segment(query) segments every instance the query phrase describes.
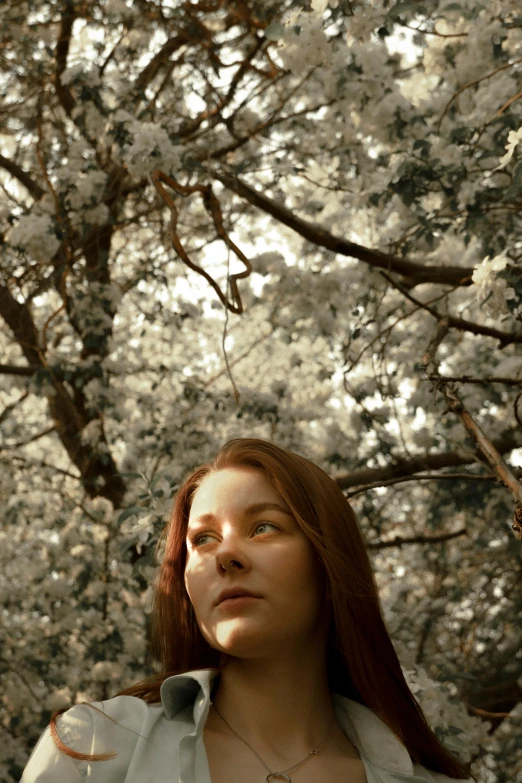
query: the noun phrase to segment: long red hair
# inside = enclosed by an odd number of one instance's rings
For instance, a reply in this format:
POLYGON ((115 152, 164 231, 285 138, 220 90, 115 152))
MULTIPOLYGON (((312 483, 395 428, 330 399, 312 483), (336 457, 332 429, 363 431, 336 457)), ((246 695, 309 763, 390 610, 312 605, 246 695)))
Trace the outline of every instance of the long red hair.
MULTIPOLYGON (((414 762, 458 780, 472 777, 465 765, 455 758, 435 735, 407 684, 384 621, 376 582, 357 518, 338 485, 320 468, 305 458, 265 440, 239 437, 226 443, 212 461, 194 470, 178 489, 171 516, 157 544, 157 553, 165 539, 165 552, 154 587, 150 632, 151 656, 161 664, 160 672, 115 694, 135 696, 151 704, 160 702, 160 686, 167 677, 194 669, 220 668, 220 653, 209 645, 199 630, 193 609, 184 585, 184 571, 186 559, 186 534, 193 495, 205 477, 214 472, 231 467, 246 467, 261 470, 286 502, 317 553, 329 590, 332 614, 328 645, 328 673, 331 691, 358 702, 373 710, 404 744, 414 762)), ((114 758, 115 754, 81 754, 68 747, 59 739, 55 720, 67 707, 53 712, 50 722, 51 734, 56 745, 62 752, 76 759, 98 761, 114 758)))

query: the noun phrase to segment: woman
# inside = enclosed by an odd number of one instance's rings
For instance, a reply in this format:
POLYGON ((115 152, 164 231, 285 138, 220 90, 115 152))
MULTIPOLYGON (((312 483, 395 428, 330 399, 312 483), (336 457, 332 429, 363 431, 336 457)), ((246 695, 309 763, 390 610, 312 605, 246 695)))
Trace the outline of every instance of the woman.
POLYGON ((261 439, 242 438, 227 442, 212 462, 195 470, 179 489, 166 534, 165 554, 155 586, 151 632, 152 654, 161 664, 161 673, 127 689, 111 699, 56 711, 28 761, 21 783, 70 783, 86 777, 98 783, 173 783, 388 783, 474 779, 437 739, 407 685, 382 616, 376 585, 357 519, 336 483, 314 464, 300 456, 261 439))

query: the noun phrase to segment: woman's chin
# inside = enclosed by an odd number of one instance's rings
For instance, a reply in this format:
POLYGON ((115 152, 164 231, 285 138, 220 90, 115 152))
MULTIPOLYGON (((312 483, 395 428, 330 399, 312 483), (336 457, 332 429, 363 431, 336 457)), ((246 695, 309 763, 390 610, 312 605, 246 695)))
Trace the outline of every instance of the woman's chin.
POLYGON ((220 623, 218 627, 214 629, 213 637, 207 639, 213 648, 232 656, 241 657, 260 657, 260 650, 264 651, 269 640, 266 637, 266 632, 262 632, 258 629, 246 627, 246 623, 231 620, 225 623, 220 623))

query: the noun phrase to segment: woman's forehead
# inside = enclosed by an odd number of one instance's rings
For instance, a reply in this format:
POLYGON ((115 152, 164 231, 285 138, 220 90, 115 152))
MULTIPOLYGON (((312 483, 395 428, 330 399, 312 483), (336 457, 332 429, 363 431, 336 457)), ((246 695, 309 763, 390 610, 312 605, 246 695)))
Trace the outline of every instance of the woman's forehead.
POLYGON ((279 493, 261 470, 240 468, 226 468, 206 476, 194 493, 190 511, 190 519, 204 512, 216 513, 216 512, 235 509, 239 510, 255 502, 279 502, 283 507, 289 508, 279 493))

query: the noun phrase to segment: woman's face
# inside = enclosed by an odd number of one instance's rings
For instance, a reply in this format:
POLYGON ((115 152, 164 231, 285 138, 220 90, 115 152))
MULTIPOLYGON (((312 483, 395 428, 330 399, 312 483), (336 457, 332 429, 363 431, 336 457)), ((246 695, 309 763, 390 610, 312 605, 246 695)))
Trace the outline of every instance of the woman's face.
POLYGON ((187 559, 185 571, 185 584, 202 634, 212 647, 233 656, 253 658, 292 651, 296 653, 326 638, 328 623, 321 585, 321 573, 313 547, 292 515, 281 495, 270 483, 262 471, 249 468, 228 468, 207 476, 195 493, 190 511, 187 535, 187 559), (220 593, 225 589, 241 587, 259 597, 218 604, 220 593), (268 506, 276 503, 280 508, 268 506))

